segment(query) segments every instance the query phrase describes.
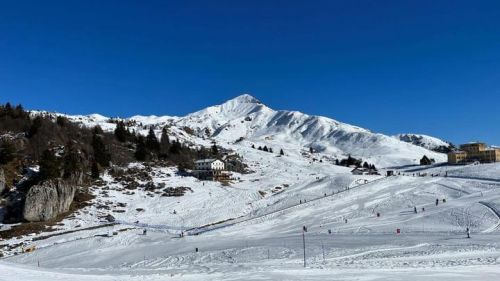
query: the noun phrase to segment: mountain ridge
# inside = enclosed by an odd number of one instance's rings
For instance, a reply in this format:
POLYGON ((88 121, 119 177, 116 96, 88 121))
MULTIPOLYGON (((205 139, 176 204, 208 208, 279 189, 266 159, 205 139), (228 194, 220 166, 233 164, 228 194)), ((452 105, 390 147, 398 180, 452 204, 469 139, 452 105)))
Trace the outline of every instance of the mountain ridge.
POLYGON ((380 133, 375 133, 363 128, 345 123, 326 117, 306 114, 298 111, 274 110, 264 104, 258 99, 248 94, 243 94, 218 105, 211 106, 181 117, 173 116, 144 116, 138 115, 124 119, 114 118, 104 119, 102 115, 94 114, 87 117, 80 115, 75 116, 65 115, 70 119, 88 126, 100 125, 104 130, 114 130, 115 124, 111 121, 124 120, 132 124, 132 128, 138 133, 145 134, 150 126, 154 128, 159 136, 163 127, 167 126, 175 137, 195 144, 206 143, 208 138, 220 144, 228 144, 244 139, 250 142, 273 146, 287 147, 300 150, 307 150, 311 148, 316 152, 330 155, 337 159, 346 157, 350 155, 381 166, 391 166, 417 164, 419 159, 426 155, 440 162, 445 161, 446 156, 423 147, 408 143, 380 133))

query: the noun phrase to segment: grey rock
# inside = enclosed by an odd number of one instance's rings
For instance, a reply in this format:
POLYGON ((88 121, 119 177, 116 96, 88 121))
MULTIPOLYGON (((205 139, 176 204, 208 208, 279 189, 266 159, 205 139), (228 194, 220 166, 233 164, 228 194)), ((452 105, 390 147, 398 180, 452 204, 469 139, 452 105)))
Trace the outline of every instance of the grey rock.
POLYGON ((115 222, 115 217, 110 214, 109 214, 104 218, 109 222, 115 222))
POLYGON ((51 180, 31 187, 26 196, 26 200, 24 205, 23 216, 24 219, 31 222, 46 221, 55 218, 60 214, 68 211, 70 206, 73 201, 76 190, 75 186, 60 180, 51 180))

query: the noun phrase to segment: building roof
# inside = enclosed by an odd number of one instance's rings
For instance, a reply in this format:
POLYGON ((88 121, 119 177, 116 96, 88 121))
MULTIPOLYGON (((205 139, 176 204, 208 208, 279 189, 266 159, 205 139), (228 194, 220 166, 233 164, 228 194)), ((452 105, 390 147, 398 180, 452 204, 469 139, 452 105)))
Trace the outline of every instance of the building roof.
POLYGON ((195 161, 195 163, 211 163, 216 161, 219 159, 203 159, 195 161))
POLYGON ((470 143, 461 144, 461 146, 465 146, 476 145, 485 145, 485 143, 483 142, 468 142, 470 143))

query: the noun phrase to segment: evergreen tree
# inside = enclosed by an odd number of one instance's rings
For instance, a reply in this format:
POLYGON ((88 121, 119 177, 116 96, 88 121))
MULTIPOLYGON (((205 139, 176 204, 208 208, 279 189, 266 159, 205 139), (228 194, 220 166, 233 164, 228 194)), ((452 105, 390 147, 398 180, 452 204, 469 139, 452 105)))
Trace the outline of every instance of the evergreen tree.
POLYGON ((9 141, 3 141, 1 145, 0 146, 0 164, 4 165, 14 160, 16 151, 15 147, 13 143, 9 141))
POLYGON ((104 134, 103 133, 103 132, 102 128, 98 125, 94 126, 93 130, 93 134, 96 135, 104 134))
POLYGON ((47 149, 43 151, 41 158, 39 162, 40 170, 40 176, 42 180, 44 180, 56 178, 60 176, 60 170, 59 165, 60 167, 59 159, 55 156, 53 152, 47 149))
POLYGON ((218 147, 217 147, 216 143, 213 143, 212 148, 211 146, 211 150, 212 156, 217 157, 219 153, 218 147))
POLYGON ((151 152, 158 153, 160 150, 160 144, 158 140, 152 127, 151 127, 146 138, 145 143, 147 149, 151 152))
POLYGON ((280 155, 284 155, 284 153, 283 149, 280 149, 280 155))
POLYGON ((255 149, 255 145, 253 143, 251 147, 253 148, 251 149, 255 149))
POLYGON ((68 178, 77 173, 77 172, 81 172, 83 169, 82 165, 80 160, 81 160, 79 153, 79 152, 74 146, 72 142, 70 142, 66 145, 65 149, 65 153, 63 159, 63 169, 64 171, 63 176, 64 178, 68 178))
POLYGON ((264 146, 263 151, 268 152, 269 152, 268 148, 266 147, 268 146, 264 146))
POLYGON ((43 121, 42 117, 38 116, 33 120, 33 121, 27 133, 27 137, 30 138, 32 138, 38 131, 42 125, 43 121))
POLYGON ((130 134, 125 125, 123 121, 119 121, 114 131, 114 134, 118 141, 122 142, 126 142, 129 135, 130 134))
POLYGON ((57 116, 56 121, 56 125, 57 123, 60 127, 64 127, 67 123, 68 122, 67 118, 66 118, 62 116, 57 116))
POLYGON ((338 159, 335 159, 335 165, 340 165, 340 163, 338 159))
POLYGON ((12 106, 8 101, 5 105, 5 109, 6 113, 8 116, 12 116, 13 114, 13 110, 12 106))
POLYGON ((315 152, 314 151, 313 147, 311 147, 310 146, 309 151, 311 154, 315 152))
POLYGON ((179 154, 181 151, 182 147, 179 141, 178 140, 174 140, 171 145, 169 151, 171 152, 169 153, 175 154, 179 154))
POLYGON ((146 161, 148 158, 148 151, 146 147, 145 140, 143 136, 138 136, 137 139, 135 155, 135 158, 140 161, 146 161))
POLYGON ((91 171, 91 177, 94 179, 99 179, 100 177, 100 169, 99 164, 95 161, 92 162, 91 171))
POLYGON ((364 162, 363 167, 363 168, 368 169, 370 168, 370 165, 366 162, 364 162))
POLYGON ((160 140, 160 155, 165 158, 167 156, 170 146, 170 142, 167 129, 165 128, 162 129, 162 134, 160 140))
POLYGON ((28 118, 29 120, 29 114, 26 112, 21 104, 20 104, 16 106, 14 110, 14 117, 17 118, 28 118))
POLYGON ((101 166, 104 167, 108 167, 111 160, 111 154, 109 153, 107 148, 103 141, 102 137, 99 135, 95 133, 97 131, 94 131, 92 142, 92 145, 94 153, 94 158, 97 163, 101 166))
POLYGON ((262 147, 260 146, 259 145, 258 150, 262 150, 262 147))
POLYGON ((269 152, 272 153, 273 153, 273 149, 271 148, 269 148, 269 152))

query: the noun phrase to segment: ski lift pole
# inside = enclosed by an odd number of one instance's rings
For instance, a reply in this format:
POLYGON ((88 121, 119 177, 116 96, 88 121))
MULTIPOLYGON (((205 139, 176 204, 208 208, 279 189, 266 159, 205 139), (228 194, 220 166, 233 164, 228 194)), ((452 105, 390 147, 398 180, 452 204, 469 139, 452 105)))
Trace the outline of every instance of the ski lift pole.
POLYGON ((304 265, 304 269, 306 266, 306 249, 305 238, 305 234, 307 231, 307 230, 306 226, 303 226, 302 239, 303 237, 303 253, 304 265))

